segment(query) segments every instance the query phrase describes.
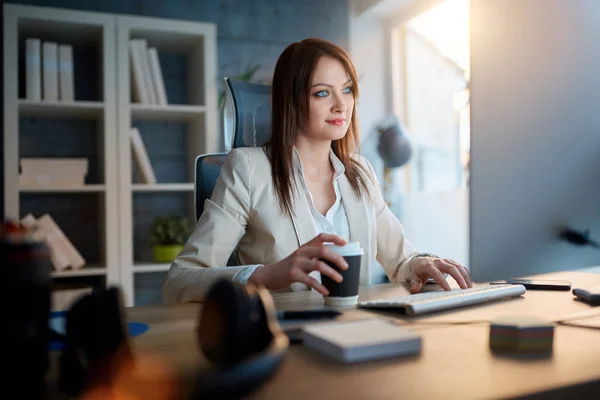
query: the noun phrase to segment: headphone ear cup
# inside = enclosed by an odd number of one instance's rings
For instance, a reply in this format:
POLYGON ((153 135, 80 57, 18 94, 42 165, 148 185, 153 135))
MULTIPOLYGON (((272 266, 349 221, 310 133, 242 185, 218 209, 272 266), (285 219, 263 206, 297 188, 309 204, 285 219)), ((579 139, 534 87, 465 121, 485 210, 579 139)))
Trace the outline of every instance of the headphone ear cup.
POLYGON ((228 280, 221 280, 212 286, 205 299, 197 331, 199 344, 206 358, 220 367, 236 364, 247 355, 249 350, 246 344, 246 337, 249 333, 248 317, 252 306, 247 292, 245 288, 228 280))
POLYGON ((132 356, 122 312, 121 291, 115 287, 104 290, 96 291, 82 297, 68 310, 66 318, 66 327, 65 348, 60 358, 59 388, 68 395, 78 395, 87 387, 110 382, 116 369, 116 364, 131 360, 132 356))
POLYGON ((233 399, 245 396, 267 381, 277 370, 283 359, 289 344, 289 340, 278 324, 272 298, 266 289, 239 285, 223 280, 214 284, 206 297, 199 323, 198 336, 204 356, 221 368, 199 375, 192 398, 197 399, 210 398, 233 399))

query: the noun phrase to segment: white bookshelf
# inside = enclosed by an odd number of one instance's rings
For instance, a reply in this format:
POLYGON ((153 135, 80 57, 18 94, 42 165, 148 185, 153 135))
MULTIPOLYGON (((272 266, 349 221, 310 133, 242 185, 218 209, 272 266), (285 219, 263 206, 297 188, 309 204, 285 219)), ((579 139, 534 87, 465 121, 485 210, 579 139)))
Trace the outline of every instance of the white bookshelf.
POLYGON ((22 193, 81 193, 100 192, 104 192, 106 189, 106 185, 98 184, 90 184, 79 187, 73 186, 68 186, 62 187, 58 186, 50 187, 20 187, 19 190, 22 193))
POLYGON ((193 192, 194 188, 194 183, 166 183, 164 184, 132 184, 131 186, 132 191, 137 192, 193 192))
POLYGON ((18 111, 20 116, 50 118, 102 118, 104 113, 104 102, 79 101, 69 102, 51 101, 34 101, 23 99, 18 99, 18 111))
POLYGON ((136 120, 159 121, 192 121, 203 116, 206 112, 206 106, 190 105, 171 105, 163 106, 157 105, 135 104, 135 103, 131 105, 131 117, 136 120))
POLYGON ((88 266, 84 266, 83 268, 75 270, 68 269, 63 271, 53 271, 51 275, 54 278, 81 277, 86 276, 101 276, 107 274, 107 268, 103 267, 88 266))
MULTIPOLYGON (((90 232, 97 241, 100 266, 82 254, 89 264, 77 270, 53 271, 52 276, 56 278, 67 278, 87 276, 104 277, 105 285, 120 284, 119 263, 118 205, 117 201, 118 175, 116 151, 117 145, 116 50, 116 18, 111 14, 11 4, 4 4, 3 14, 4 30, 4 190, 5 218, 18 219, 24 216, 21 207, 22 197, 52 194, 98 196, 97 227, 90 232), (99 167, 98 183, 76 187, 19 187, 19 160, 26 144, 20 141, 20 117, 32 117, 46 119, 86 119, 95 121, 99 167), (19 95, 19 75, 24 82, 25 66, 18 64, 24 60, 18 55, 25 50, 18 47, 26 37, 76 46, 85 46, 96 49, 98 54, 97 76, 92 77, 99 90, 97 101, 62 101, 31 101, 19 95)), ((55 209, 44 210, 52 216, 55 209)))
POLYGON ((136 274, 167 272, 170 264, 157 264, 144 260, 135 260, 133 196, 155 196, 170 193, 185 197, 189 216, 193 221, 194 211, 193 197, 194 161, 197 155, 217 151, 218 143, 216 52, 216 28, 214 24, 129 16, 118 16, 117 21, 117 58, 119 62, 117 70, 118 92, 118 121, 119 143, 118 147, 119 169, 119 206, 121 213, 119 229, 121 244, 120 248, 121 282, 128 294, 126 302, 132 305, 136 274), (157 184, 132 183, 132 154, 128 130, 138 122, 175 122, 187 125, 187 176, 185 182, 162 182, 159 177, 157 184), (187 62, 187 78, 188 100, 186 104, 175 104, 168 98, 169 105, 161 105, 132 103, 129 39, 142 38, 146 40, 148 47, 157 47, 160 58, 161 52, 185 55, 187 62))
POLYGON ((104 277, 106 285, 117 285, 123 289, 125 306, 134 306, 134 276, 144 273, 166 273, 170 265, 153 263, 146 260, 134 260, 134 244, 133 196, 160 196, 165 195, 184 196, 190 218, 194 217, 193 191, 194 161, 198 154, 217 152, 219 127, 218 122, 216 59, 216 24, 163 19, 12 4, 4 4, 4 131, 4 201, 6 218, 17 219, 23 217, 21 207, 23 194, 29 199, 45 195, 76 196, 98 196, 98 224, 100 231, 89 232, 97 239, 100 258, 98 262, 86 260, 91 263, 78 270, 69 270, 53 273, 54 278, 104 277), (22 154, 19 123, 21 117, 49 119, 74 119, 95 121, 97 128, 97 145, 101 176, 98 182, 74 187, 19 187, 19 159, 22 154), (93 84, 98 86, 99 98, 92 101, 82 101, 77 99, 77 80, 74 101, 31 101, 19 95, 19 75, 25 73, 25 67, 17 63, 22 62, 23 40, 29 36, 60 43, 95 47, 98 51, 98 76, 93 77, 93 84), (133 121, 182 123, 186 125, 187 176, 175 182, 158 182, 154 185, 132 183, 132 156, 129 133, 133 121), (187 80, 188 101, 183 104, 156 105, 131 103, 131 96, 129 42, 130 38, 145 38, 148 44, 163 52, 183 54, 187 62, 187 80))

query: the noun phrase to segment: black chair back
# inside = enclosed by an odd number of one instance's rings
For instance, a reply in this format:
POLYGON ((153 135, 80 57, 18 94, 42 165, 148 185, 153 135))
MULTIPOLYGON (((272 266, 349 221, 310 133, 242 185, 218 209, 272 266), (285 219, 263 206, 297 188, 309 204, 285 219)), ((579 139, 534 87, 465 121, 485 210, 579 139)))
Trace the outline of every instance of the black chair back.
MULTIPOLYGON (((233 132, 223 132, 227 135, 233 135, 231 148, 248 147, 262 147, 271 138, 271 88, 267 85, 225 78, 225 87, 227 99, 225 107, 230 107, 224 111, 228 119, 233 119, 224 126, 233 126, 233 132)), ((211 197, 222 166, 228 153, 200 154, 195 161, 194 199, 196 221, 198 221, 204 209, 205 201, 211 197)), ((228 265, 238 265, 236 258, 237 248, 228 261, 228 265)))
POLYGON ((221 167, 225 161, 228 153, 217 153, 213 154, 204 154, 197 157, 195 163, 195 201, 196 221, 199 219, 204 209, 205 200, 210 198, 214 189, 215 185, 220 173, 221 167))
MULTIPOLYGON (((204 209, 205 200, 210 199, 217 180, 220 174, 220 170, 226 159, 228 153, 215 153, 213 154, 204 154, 197 157, 195 161, 195 178, 194 197, 196 217, 196 221, 198 221, 204 209)), ((228 260, 227 265, 232 266, 239 264, 236 257, 237 251, 237 247, 228 260)))
POLYGON ((268 142, 271 136, 271 87, 265 84, 253 83, 233 79, 224 77, 226 94, 230 99, 229 105, 234 107, 228 114, 234 120, 230 122, 233 127, 233 133, 232 148, 247 147, 261 147, 268 142))

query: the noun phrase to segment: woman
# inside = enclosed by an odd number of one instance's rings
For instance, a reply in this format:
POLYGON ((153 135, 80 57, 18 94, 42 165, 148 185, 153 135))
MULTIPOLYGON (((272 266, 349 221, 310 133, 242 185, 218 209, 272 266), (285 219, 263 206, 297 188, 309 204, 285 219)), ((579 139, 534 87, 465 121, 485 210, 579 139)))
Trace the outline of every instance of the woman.
POLYGON ((355 105, 358 92, 356 71, 349 57, 343 49, 325 40, 310 38, 292 44, 283 51, 275 67, 272 86, 272 138, 264 148, 243 148, 231 150, 222 169, 211 199, 206 201, 204 211, 183 250, 173 263, 163 284, 162 295, 166 303, 201 301, 207 290, 216 279, 226 277, 238 282, 262 285, 273 291, 314 289, 325 295, 329 294, 320 281, 320 273, 340 282, 342 276, 320 259, 329 260, 342 269, 348 268, 345 261, 321 245, 326 241, 342 245, 349 241, 358 241, 365 252, 361 263, 360 284, 370 284, 379 273, 385 273, 392 282, 410 282, 411 293, 417 293, 428 279, 433 279, 445 289, 450 290, 444 274, 452 275, 462 289, 471 286, 467 269, 454 261, 416 252, 405 239, 403 227, 384 202, 373 169, 368 161, 358 154, 359 141, 355 105), (225 267, 228 259, 234 250, 242 266, 225 267))

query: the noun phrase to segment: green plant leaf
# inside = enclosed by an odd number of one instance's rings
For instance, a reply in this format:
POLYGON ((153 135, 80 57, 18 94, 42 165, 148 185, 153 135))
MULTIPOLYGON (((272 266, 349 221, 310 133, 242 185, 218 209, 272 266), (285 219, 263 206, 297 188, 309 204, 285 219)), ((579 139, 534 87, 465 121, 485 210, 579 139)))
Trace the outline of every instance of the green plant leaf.
POLYGON ((257 64, 253 66, 248 66, 244 72, 235 77, 236 79, 244 81, 250 81, 253 77, 260 67, 260 64, 257 64))
POLYGON ((192 231, 192 226, 187 218, 175 216, 165 216, 163 217, 158 217, 153 220, 150 236, 151 245, 184 245, 192 231))
MULTIPOLYGON (((261 65, 259 63, 254 65, 247 65, 244 70, 239 75, 230 76, 231 79, 234 79, 249 82, 254 78, 254 76, 259 69, 261 65)), ((224 89, 220 91, 219 96, 218 103, 219 109, 222 107, 225 99, 225 91, 224 89)))

